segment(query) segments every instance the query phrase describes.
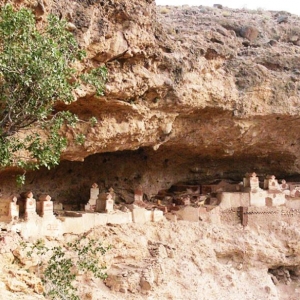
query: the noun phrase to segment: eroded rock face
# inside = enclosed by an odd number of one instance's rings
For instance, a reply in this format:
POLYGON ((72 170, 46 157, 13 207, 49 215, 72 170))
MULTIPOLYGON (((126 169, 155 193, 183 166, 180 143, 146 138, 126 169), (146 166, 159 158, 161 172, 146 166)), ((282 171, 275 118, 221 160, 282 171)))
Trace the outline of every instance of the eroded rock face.
POLYGON ((50 185, 59 186, 55 173, 66 174, 76 182, 76 194, 83 199, 93 181, 104 181, 105 189, 112 185, 117 189, 134 189, 135 184, 144 184, 148 195, 154 194, 158 189, 170 186, 173 182, 205 180, 216 178, 232 178, 240 180, 246 171, 255 171, 259 174, 274 173, 279 178, 298 174, 300 166, 299 155, 299 126, 300 34, 299 28, 300 18, 285 12, 237 10, 215 7, 156 7, 154 1, 138 0, 130 1, 122 0, 48 1, 20 1, 18 5, 25 4, 31 6, 36 12, 37 17, 41 23, 48 13, 54 13, 68 20, 70 28, 76 35, 80 43, 87 51, 92 63, 90 67, 106 64, 109 70, 109 80, 104 97, 97 98, 92 89, 77 90, 78 100, 69 106, 58 105, 57 109, 68 109, 78 114, 82 120, 95 116, 99 123, 93 127, 82 125, 75 130, 66 129, 66 134, 71 143, 61 159, 72 161, 87 161, 82 163, 65 163, 47 176, 44 171, 29 176, 29 178, 38 178, 39 185, 32 181, 32 187, 37 189, 51 177, 53 181, 50 185), (71 142, 79 131, 87 136, 83 147, 71 142), (105 166, 103 160, 110 161, 110 167, 105 166), (87 191, 82 193, 81 188, 86 186, 87 191), (77 176, 83 172, 87 176, 77 176))
MULTIPOLYGON (((300 245, 299 241, 300 233, 297 226, 277 221, 264 223, 251 228, 238 225, 233 226, 225 223, 220 226, 206 222, 188 222, 184 221, 172 222, 163 221, 158 223, 144 224, 124 224, 120 225, 100 226, 86 233, 86 238, 99 240, 106 245, 109 244, 113 246, 103 257, 99 254, 99 261, 104 262, 107 268, 108 277, 105 281, 106 288, 101 280, 93 278, 88 274, 77 274, 75 285, 78 289, 79 299, 129 299, 186 299, 190 300, 199 299, 243 299, 247 300, 258 299, 283 300, 299 299, 299 287, 300 245)), ((38 272, 34 273, 32 268, 28 269, 28 260, 37 268, 39 265, 34 256, 29 258, 23 249, 25 255, 20 257, 20 251, 11 253, 12 258, 18 259, 19 264, 10 265, 4 255, 0 253, 0 289, 4 299, 46 299, 41 295, 42 291, 38 272)), ((76 238, 74 234, 64 235, 63 240, 45 240, 46 247, 62 246, 76 238)))

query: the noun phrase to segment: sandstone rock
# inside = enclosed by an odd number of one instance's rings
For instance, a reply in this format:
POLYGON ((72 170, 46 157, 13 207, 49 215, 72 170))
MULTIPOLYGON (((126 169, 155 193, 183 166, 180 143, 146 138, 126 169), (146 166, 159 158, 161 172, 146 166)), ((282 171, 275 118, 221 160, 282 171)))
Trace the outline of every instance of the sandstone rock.
MULTIPOLYGON (((288 283, 290 297, 297 298, 297 291, 291 287, 297 283, 298 269, 300 263, 298 255, 287 256, 282 254, 297 253, 299 246, 299 233, 296 226, 283 222, 277 222, 260 224, 260 228, 252 227, 248 230, 225 223, 219 226, 205 222, 199 223, 180 221, 176 223, 169 222, 146 224, 138 224, 134 223, 111 226, 100 226, 86 234, 86 238, 101 239, 105 238, 105 242, 115 246, 103 257, 108 267, 107 271, 109 275, 105 282, 106 286, 88 276, 78 276, 76 285, 81 292, 80 299, 86 299, 92 294, 94 299, 100 298, 108 300, 127 299, 144 299, 146 295, 153 299, 159 299, 167 294, 169 298, 194 300, 212 296, 212 291, 216 291, 216 299, 239 299, 242 293, 245 300, 258 299, 279 299, 284 295, 280 289, 283 283, 286 289, 288 283), (170 250, 174 253, 176 247, 176 255, 170 255, 170 250)), ((43 291, 38 279, 34 275, 22 270, 22 266, 14 265, 11 270, 1 255, 0 268, 1 272, 0 281, 1 295, 9 295, 5 299, 20 300, 20 293, 25 293, 23 298, 27 300, 38 299, 45 299, 39 294, 43 291), (6 287, 15 292, 9 294, 6 287)), ((64 243, 74 239, 74 234, 66 235, 66 241, 62 240, 55 243, 64 243)))
MULTIPOLYGON (((151 198, 159 190, 181 181, 197 180, 201 181, 217 177, 240 178, 250 166, 268 173, 271 165, 265 161, 272 161, 272 167, 278 176, 297 175, 300 169, 299 158, 300 149, 297 141, 299 107, 298 103, 299 93, 297 75, 299 60, 298 18, 283 12, 254 11, 206 8, 202 7, 167 7, 169 13, 161 13, 153 1, 81 2, 69 0, 65 2, 44 1, 45 14, 51 11, 63 17, 76 26, 75 32, 81 46, 87 50, 89 59, 98 63, 106 62, 110 75, 104 97, 95 97, 95 90, 85 87, 77 93, 78 100, 68 106, 58 105, 59 110, 68 109, 77 114, 82 121, 94 116, 100 121, 93 127, 81 123, 78 129, 67 130, 66 135, 71 142, 61 157, 64 161, 56 173, 41 171, 30 174, 31 187, 37 195, 47 193, 41 188, 51 181, 53 199, 64 204, 72 199, 81 199, 79 205, 86 204, 83 186, 90 185, 89 176, 103 182, 103 189, 113 186, 121 199, 131 202, 133 187, 142 181, 146 183, 144 195, 151 198), (86 134, 86 142, 80 147, 73 142, 77 131, 86 134), (282 16, 288 16, 288 23, 283 26, 272 23, 282 16), (293 123, 292 132, 286 129, 289 121, 293 123), (60 184, 62 177, 66 183, 60 184)), ((5 194, 17 191, 8 175, 3 173, 0 187, 5 194)), ((91 66, 78 65, 78 71, 91 66)))
POLYGON ((239 33, 240 33, 241 36, 247 39, 251 42, 255 41, 258 36, 259 32, 258 29, 252 26, 246 26, 242 28, 241 28, 239 33))
POLYGON ((10 273, 13 277, 11 278, 7 278, 7 280, 6 284, 9 290, 13 292, 18 292, 29 293, 31 289, 32 290, 36 293, 41 294, 44 292, 44 288, 42 284, 41 279, 36 277, 36 276, 25 271, 10 271, 10 273))
POLYGON ((75 31, 77 29, 75 25, 76 24, 74 24, 70 22, 68 22, 67 25, 67 29, 70 31, 75 31))
POLYGON ((15 292, 24 292, 26 293, 28 288, 26 284, 24 282, 16 280, 17 279, 12 279, 7 282, 7 286, 10 291, 15 292))
MULTIPOLYGON (((91 129, 85 124, 65 133, 71 143, 62 155, 63 163, 53 171, 28 172, 28 187, 38 195, 53 191, 52 198, 64 204, 74 201, 82 202, 87 200, 90 183, 96 180, 103 189, 113 186, 116 192, 129 202, 133 197, 133 187, 142 183, 145 196, 150 198, 159 191, 179 182, 202 182, 217 178, 229 178, 240 179, 247 169, 257 169, 261 174, 276 173, 280 177, 300 175, 299 120, 299 43, 293 30, 298 27, 299 17, 282 13, 267 12, 258 14, 244 10, 237 10, 188 7, 169 7, 168 13, 159 13, 153 1, 45 1, 45 10, 68 18, 76 27, 75 32, 82 47, 87 49, 89 58, 98 64, 106 61, 110 76, 104 97, 95 97, 93 89, 85 88, 77 92, 78 100, 67 107, 58 104, 58 109, 69 109, 85 120, 95 115, 100 122, 91 129), (81 147, 72 142, 77 131, 86 132, 87 140, 81 147)), ((216 227, 224 216, 213 210, 209 213, 204 210, 201 223, 181 221, 169 223, 151 224, 136 223, 107 228, 101 226, 94 231, 99 239, 105 237, 114 247, 108 261, 112 292, 108 294, 107 299, 132 299, 131 293, 139 293, 142 287, 155 299, 200 299, 206 294, 212 299, 279 299, 281 291, 272 282, 267 270, 278 266, 295 267, 300 264, 299 259, 299 245, 288 241, 299 240, 298 228, 285 222, 266 222, 246 230, 232 225, 216 227), (153 271, 153 281, 143 277, 142 270, 149 268, 153 271), (176 255, 169 254, 167 245, 176 249, 176 255), (148 239, 155 242, 152 248, 147 243, 148 239), (166 283, 157 288, 155 282, 166 283)), ((3 195, 16 192, 13 169, 0 173, 0 188, 3 195)), ((33 291, 17 281, 11 283, 11 289, 33 291)), ((15 248, 10 246, 4 249, 4 256, 15 248)), ((295 289, 291 297, 300 298, 295 289)), ((79 66, 79 71, 87 66, 79 66)))
POLYGON ((7 232, 9 233, 3 234, 1 235, 0 240, 0 253, 4 254, 5 253, 10 253, 18 248, 20 244, 21 239, 19 235, 15 233, 11 232, 7 232))

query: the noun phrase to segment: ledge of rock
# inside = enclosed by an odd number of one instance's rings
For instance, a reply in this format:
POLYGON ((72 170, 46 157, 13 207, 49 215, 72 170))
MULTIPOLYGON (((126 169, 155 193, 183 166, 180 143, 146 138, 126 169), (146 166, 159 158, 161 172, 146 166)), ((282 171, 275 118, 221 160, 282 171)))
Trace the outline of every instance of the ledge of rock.
MULTIPOLYGON (((88 187, 92 181, 102 181, 105 187, 112 186, 117 189, 128 189, 137 184, 144 184, 150 195, 177 182, 191 182, 218 178, 239 179, 248 171, 255 171, 260 175, 274 173, 278 177, 297 177, 300 169, 299 117, 300 109, 300 17, 284 12, 255 11, 243 9, 234 10, 224 7, 156 6, 153 0, 70 1, 19 1, 18 5, 30 5, 35 11, 40 23, 50 12, 68 20, 69 26, 95 66, 104 63, 109 71, 109 78, 104 97, 96 97, 93 90, 78 91, 78 100, 69 106, 57 105, 58 110, 67 109, 76 113, 83 121, 95 116, 99 122, 93 128, 83 123, 74 130, 66 129, 66 135, 70 141, 68 149, 63 153, 61 166, 50 172, 41 171, 29 175, 32 187, 41 192, 40 184, 52 178, 53 191, 59 185, 56 174, 60 174, 69 185, 68 180, 76 181, 75 194, 82 195, 82 187, 88 187), (81 147, 72 142, 76 133, 83 133, 87 138, 81 147), (87 174, 84 178, 79 174, 87 174)), ((12 182, 14 171, 7 171, 2 182, 12 182)), ((4 191, 12 188, 13 184, 5 183, 4 191)))

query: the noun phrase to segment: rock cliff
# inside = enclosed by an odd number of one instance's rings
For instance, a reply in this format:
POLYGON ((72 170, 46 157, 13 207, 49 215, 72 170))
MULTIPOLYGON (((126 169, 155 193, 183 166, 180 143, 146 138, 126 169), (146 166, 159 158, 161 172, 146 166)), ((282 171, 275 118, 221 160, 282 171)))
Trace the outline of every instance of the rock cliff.
MULTIPOLYGON (((43 22, 49 12, 67 19, 79 42, 88 52, 91 64, 80 67, 89 68, 104 64, 109 68, 109 78, 104 97, 97 97, 92 89, 77 90, 78 100, 69 106, 58 105, 57 110, 67 109, 78 114, 82 120, 97 117, 98 123, 95 127, 80 126, 75 131, 67 130, 66 134, 71 142, 69 148, 64 152, 61 165, 52 172, 42 171, 29 175, 29 187, 41 192, 52 177, 51 190, 57 198, 66 191, 59 191, 61 179, 73 181, 75 195, 84 198, 82 191, 94 181, 103 182, 104 187, 114 186, 117 191, 128 190, 138 184, 142 184, 148 197, 176 182, 208 181, 217 178, 241 179, 246 171, 253 171, 262 176, 273 172, 279 178, 297 176, 300 168, 299 155, 299 138, 300 44, 299 17, 283 11, 277 12, 242 10, 213 7, 157 7, 152 0, 138 0, 30 1, 19 1, 17 5, 26 5, 34 9, 39 22, 43 22), (79 146, 71 141, 77 131, 87 136, 84 145, 79 146)), ((10 189, 11 173, 2 173, 3 191, 10 189)))
MULTIPOLYGON (((82 124, 73 130, 65 130, 71 144, 63 154, 61 164, 55 169, 28 173, 25 188, 37 194, 50 194, 53 200, 79 208, 88 201, 90 184, 97 182, 102 192, 112 186, 119 200, 129 202, 133 200, 133 189, 141 184, 148 199, 160 190, 179 182, 202 184, 217 179, 241 180, 246 172, 254 171, 261 177, 274 173, 278 178, 297 179, 300 169, 299 115, 300 109, 300 17, 284 12, 234 10, 223 7, 157 7, 153 0, 20 0, 13 3, 31 7, 35 12, 40 25, 50 12, 67 19, 81 46, 87 50, 91 62, 78 68, 91 68, 105 64, 109 70, 109 78, 104 97, 97 97, 92 89, 77 90, 77 101, 68 106, 57 105, 56 110, 71 110, 83 120, 96 117, 99 123, 93 127, 82 124), (71 142, 75 134, 81 132, 87 137, 82 147, 71 142)), ((102 226, 86 234, 101 239, 114 246, 106 257, 110 275, 105 285, 101 282, 87 280, 83 275, 78 284, 82 299, 233 299, 290 299, 299 299, 299 231, 296 226, 279 220, 270 222, 263 216, 263 222, 244 228, 240 225, 216 224, 205 222, 163 222, 151 224, 130 224, 102 226)), ((40 280, 32 273, 25 271, 27 260, 19 254, 21 239, 18 234, 1 231, 0 244, 0 299, 44 299, 40 280)), ((15 184, 16 171, 12 169, 0 173, 0 191, 2 195, 20 193, 15 184)), ((60 240, 48 239, 45 243, 59 245, 74 238, 70 233, 60 240)))

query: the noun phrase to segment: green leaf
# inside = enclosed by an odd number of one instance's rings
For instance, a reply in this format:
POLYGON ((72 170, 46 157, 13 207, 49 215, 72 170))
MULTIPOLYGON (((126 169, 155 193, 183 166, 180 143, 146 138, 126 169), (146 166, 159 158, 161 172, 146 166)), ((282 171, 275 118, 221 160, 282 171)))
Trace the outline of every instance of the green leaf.
MULTIPOLYGON (((73 34, 66 29, 67 22, 49 14, 47 22, 42 31, 37 29, 35 15, 29 9, 23 8, 17 11, 9 4, 0 7, 0 122, 0 167, 17 166, 25 170, 36 169, 40 167, 50 168, 59 164, 62 151, 67 147, 67 141, 60 131, 64 125, 75 127, 79 121, 78 117, 68 111, 54 113, 54 108, 58 101, 69 104, 75 100, 73 91, 82 82, 94 86, 98 95, 103 95, 108 70, 103 66, 93 69, 77 78, 76 70, 72 67, 75 61, 83 59, 86 55, 85 51, 80 48, 73 34), (19 130, 32 128, 20 141, 15 135, 19 130), (44 130, 47 136, 40 138, 36 128, 44 130), (27 157, 21 156, 25 152, 27 157)), ((82 133, 75 138, 75 143, 84 144, 84 134, 82 133)), ((19 184, 24 183, 23 175, 17 179, 19 184)), ((92 127, 97 123, 95 118, 91 120, 92 127)))

